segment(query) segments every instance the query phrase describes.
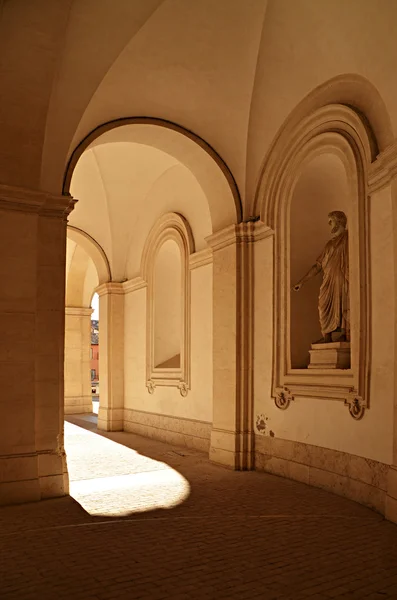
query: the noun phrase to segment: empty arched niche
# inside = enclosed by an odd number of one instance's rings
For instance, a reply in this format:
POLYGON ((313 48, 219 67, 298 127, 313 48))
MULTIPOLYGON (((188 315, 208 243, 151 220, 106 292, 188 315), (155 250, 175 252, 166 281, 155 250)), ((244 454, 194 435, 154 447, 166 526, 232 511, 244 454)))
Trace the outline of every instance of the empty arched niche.
POLYGON ((305 165, 298 179, 291 199, 289 224, 290 250, 289 254, 291 298, 290 305, 290 352, 291 368, 296 369, 307 368, 309 361, 309 352, 311 344, 322 337, 319 323, 318 302, 319 292, 322 279, 321 273, 305 283, 297 293, 291 288, 302 278, 315 263, 331 235, 327 214, 335 210, 342 211, 347 215, 349 227, 349 204, 347 175, 344 164, 336 154, 324 153, 314 158, 305 165))
POLYGON ((153 393, 157 386, 173 386, 178 387, 182 396, 186 396, 190 385, 190 283, 189 256, 194 250, 193 236, 186 220, 178 213, 166 213, 153 227, 148 237, 143 254, 143 278, 147 283, 147 379, 146 383, 149 393, 153 393))
POLYGON ((160 247, 155 260, 153 285, 154 303, 154 321, 153 325, 154 343, 154 368, 181 369, 181 345, 183 329, 182 298, 183 294, 182 283, 182 264, 180 250, 177 243, 172 239, 168 239, 160 247))

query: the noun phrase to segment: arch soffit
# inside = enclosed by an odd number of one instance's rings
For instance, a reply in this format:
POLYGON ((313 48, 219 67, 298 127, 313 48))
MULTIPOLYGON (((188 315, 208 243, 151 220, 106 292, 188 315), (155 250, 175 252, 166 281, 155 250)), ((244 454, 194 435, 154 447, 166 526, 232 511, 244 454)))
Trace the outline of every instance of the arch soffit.
POLYGON ((123 129, 127 126, 151 126, 158 131, 149 144, 138 136, 134 136, 134 142, 139 143, 144 143, 155 146, 173 156, 193 173, 208 199, 212 222, 213 232, 217 231, 229 225, 241 222, 242 218, 242 203, 237 184, 230 170, 224 161, 210 145, 194 133, 172 122, 157 118, 143 117, 132 117, 113 120, 98 126, 81 141, 71 154, 66 170, 63 185, 63 195, 69 195, 73 172, 80 157, 87 148, 100 143, 99 138, 116 129, 113 141, 123 141, 123 129), (208 175, 217 182, 216 189, 211 192, 211 186, 208 180, 208 175), (172 143, 170 134, 178 137, 179 144, 172 143))
POLYGON ((112 281, 111 271, 109 262, 105 253, 101 246, 88 234, 82 230, 73 226, 67 225, 67 237, 85 250, 85 251, 92 260, 97 271, 98 277, 98 285, 112 281))
POLYGON ((151 276, 155 259, 159 250, 165 241, 171 239, 176 242, 181 252, 181 257, 184 264, 188 266, 189 256, 195 252, 193 235, 187 220, 181 215, 177 213, 167 213, 157 221, 151 230, 146 240, 142 255, 141 268, 141 276, 144 281, 148 282, 151 276))
MULTIPOLYGON (((374 140, 366 124, 358 113, 351 108, 343 105, 334 104, 320 108, 302 120, 295 126, 285 128, 275 142, 267 158, 266 163, 259 182, 255 199, 256 214, 261 214, 261 220, 274 229, 282 207, 289 203, 290 199, 286 189, 288 186, 290 192, 303 164, 325 151, 339 154, 341 159, 349 146, 352 151, 356 168, 361 180, 365 180, 366 172, 374 157, 374 140)), ((349 173, 353 172, 348 168, 349 173)))

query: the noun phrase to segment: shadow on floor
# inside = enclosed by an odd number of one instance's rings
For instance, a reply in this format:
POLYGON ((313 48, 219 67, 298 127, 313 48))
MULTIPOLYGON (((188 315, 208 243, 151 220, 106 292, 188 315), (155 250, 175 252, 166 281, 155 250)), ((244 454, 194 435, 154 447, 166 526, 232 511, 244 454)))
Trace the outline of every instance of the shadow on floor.
MULTIPOLYGON (((237 599, 292 600, 342 598, 346 599, 379 598, 390 600, 397 598, 397 528, 372 511, 338 496, 289 480, 257 472, 234 472, 210 463, 204 454, 123 432, 117 433, 98 432, 93 419, 73 416, 67 419, 71 435, 68 458, 75 482, 100 481, 98 494, 110 492, 110 501, 137 498, 150 503, 165 482, 156 476, 173 471, 189 483, 190 493, 183 501, 170 508, 158 508, 116 517, 89 514, 71 497, 0 509, 0 575, 2 600, 71 600, 96 600, 135 599, 166 600, 237 599), (139 484, 116 488, 122 477, 136 478, 139 484), (146 484, 153 476, 153 488, 146 484)), ((95 506, 95 490, 87 493, 95 506)))

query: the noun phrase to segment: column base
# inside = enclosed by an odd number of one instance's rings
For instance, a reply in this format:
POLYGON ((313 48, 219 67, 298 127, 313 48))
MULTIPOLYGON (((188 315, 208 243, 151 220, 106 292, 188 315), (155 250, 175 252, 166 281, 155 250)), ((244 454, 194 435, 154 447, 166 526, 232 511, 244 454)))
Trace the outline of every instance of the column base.
POLYGON ((211 433, 211 441, 209 457, 212 462, 237 470, 254 470, 254 453, 252 443, 252 434, 249 432, 235 432, 217 429, 213 429, 211 433))
POLYGON ((106 407, 101 407, 101 404, 99 407, 97 427, 99 430, 108 431, 123 431, 124 427, 124 421, 123 417, 124 409, 110 409, 106 407))
POLYGON ((20 504, 39 501, 43 499, 66 496, 69 491, 69 483, 64 454, 45 452, 13 456, 0 457, 1 476, 0 485, 0 505, 20 504))
POLYGON ((67 469, 66 455, 64 450, 40 453, 38 456, 38 470, 41 495, 41 499, 46 499, 50 498, 61 497, 69 493, 69 479, 67 469))
POLYGON ((387 490, 386 501, 385 514, 385 518, 397 524, 397 466, 390 466, 388 475, 387 490))

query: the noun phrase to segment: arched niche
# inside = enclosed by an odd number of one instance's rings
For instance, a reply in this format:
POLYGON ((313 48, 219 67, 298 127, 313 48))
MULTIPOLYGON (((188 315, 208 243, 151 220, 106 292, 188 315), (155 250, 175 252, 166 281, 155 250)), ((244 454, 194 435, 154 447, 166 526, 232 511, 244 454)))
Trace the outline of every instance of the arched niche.
MULTIPOLYGON (((260 201, 260 219, 274 231, 274 274, 273 337, 274 349, 272 394, 279 408, 286 408, 292 399, 300 396, 344 401, 354 418, 361 418, 369 404, 369 376, 371 323, 370 304, 368 198, 368 175, 376 143, 366 120, 352 108, 337 104, 323 107, 310 114, 297 123, 285 128, 275 143, 262 174, 256 198, 260 201), (290 333, 291 295, 291 209, 294 193, 299 194, 299 180, 310 163, 324 154, 336 156, 344 166, 348 189, 349 207, 347 211, 349 231, 349 249, 350 303, 351 365, 351 369, 298 369, 291 366, 290 333)), ((324 210, 324 221, 328 210, 324 210)))
POLYGON ((291 291, 289 320, 290 326, 290 365, 292 369, 307 368, 309 361, 309 350, 312 343, 322 337, 319 323, 318 308, 318 299, 321 282, 321 274, 306 283, 298 293, 292 291, 292 286, 301 279, 314 263, 330 237, 327 215, 334 210, 343 211, 347 216, 349 225, 350 208, 349 191, 346 170, 342 161, 337 155, 328 152, 318 155, 303 166, 292 194, 289 219, 289 240, 290 248, 289 257, 290 287, 291 291))
POLYGON ((153 345, 154 369, 172 369, 181 370, 181 345, 183 322, 182 303, 183 297, 182 280, 183 274, 180 247, 174 239, 167 239, 159 248, 155 260, 153 278, 153 345))
POLYGON ((178 213, 168 213, 158 220, 150 232, 144 248, 142 263, 142 279, 147 285, 147 332, 146 383, 149 393, 153 393, 157 386, 167 386, 178 387, 182 396, 186 396, 190 387, 190 280, 189 257, 194 251, 193 237, 187 221, 178 213))

